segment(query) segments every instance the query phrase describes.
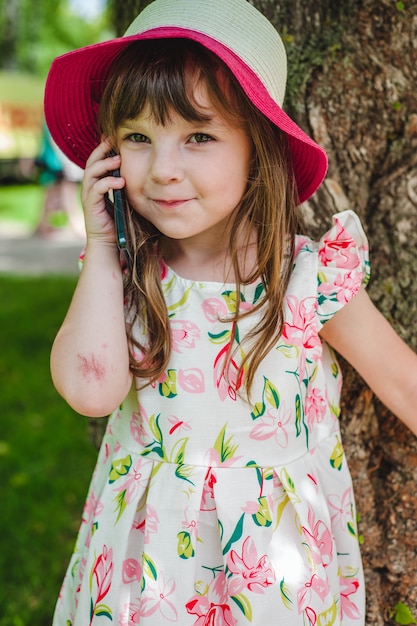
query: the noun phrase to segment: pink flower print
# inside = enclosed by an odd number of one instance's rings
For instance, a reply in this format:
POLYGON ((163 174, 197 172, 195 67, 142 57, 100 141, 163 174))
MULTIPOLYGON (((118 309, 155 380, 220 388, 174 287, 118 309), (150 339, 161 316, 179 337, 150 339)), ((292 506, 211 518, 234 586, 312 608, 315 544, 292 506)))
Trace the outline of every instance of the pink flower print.
POLYGON ((169 431, 169 434, 172 435, 175 431, 179 430, 180 431, 190 431, 191 427, 189 422, 182 421, 177 417, 173 415, 167 417, 169 422, 172 426, 169 431))
POLYGON ((358 292, 360 287, 360 278, 357 274, 352 276, 351 271, 346 274, 338 274, 334 283, 334 284, 337 289, 337 292, 336 296, 339 303, 345 304, 351 300, 358 292))
POLYGON ((325 266, 331 265, 340 268, 351 269, 355 269, 360 263, 355 242, 337 219, 335 225, 329 233, 328 237, 324 237, 321 242, 319 253, 320 262, 325 266))
POLYGON ((207 298, 202 304, 202 309, 205 316, 207 320, 213 323, 217 322, 222 319, 228 316, 228 311, 224 301, 216 298, 207 298))
POLYGON ((122 570, 122 579, 125 584, 131 583, 135 581, 141 582, 142 576, 142 569, 141 565, 137 559, 130 558, 123 561, 122 570))
POLYGON ((197 527, 198 513, 196 510, 191 508, 192 507, 187 506, 184 511, 184 516, 185 518, 182 522, 182 528, 187 530, 188 533, 192 536, 197 537, 197 533, 198 531, 197 527))
POLYGON ((268 409, 264 415, 257 419, 255 424, 250 433, 250 438, 257 440, 266 440, 273 437, 280 448, 287 448, 289 436, 286 427, 291 420, 291 411, 285 411, 284 405, 283 403, 279 409, 268 409))
POLYGON ((124 605, 123 611, 121 613, 119 617, 119 626, 134 626, 140 623, 140 609, 139 600, 135 603, 132 602, 124 605))
POLYGON ((241 387, 243 379, 243 370, 239 372, 239 367, 234 359, 230 359, 226 372, 226 358, 230 345, 228 342, 218 354, 214 362, 214 374, 215 384, 218 390, 220 399, 223 401, 228 397, 235 401, 237 397, 237 392, 241 387))
POLYGON ((144 514, 143 510, 137 512, 137 517, 135 517, 134 528, 141 531, 144 535, 144 543, 148 545, 150 538, 150 534, 153 533, 154 534, 158 532, 159 518, 157 513, 154 507, 147 502, 144 514))
POLYGON ((146 446, 147 442, 147 431, 146 427, 149 423, 149 419, 146 413, 142 407, 140 414, 137 412, 133 412, 130 423, 130 431, 134 441, 138 443, 142 446, 146 446))
POLYGON ((295 242, 294 257, 296 258, 301 250, 306 246, 310 246, 310 240, 308 237, 299 235, 295 237, 295 242))
POLYGON ((327 404, 318 388, 314 388, 309 390, 305 403, 305 414, 307 418, 307 421, 310 432, 312 432, 315 424, 318 424, 322 422, 325 416, 326 412, 327 404))
POLYGON ((100 515, 104 508, 103 504, 96 498, 94 493, 91 491, 85 503, 83 514, 83 519, 81 520, 85 523, 92 519, 92 518, 97 517, 100 515))
POLYGON ((196 596, 186 604, 187 613, 198 616, 193 626, 235 626, 239 623, 234 618, 228 604, 222 604, 222 605, 210 603, 205 596, 196 596))
POLYGON ((139 492, 146 489, 149 481, 149 476, 147 472, 143 473, 143 469, 147 466, 152 465, 152 461, 147 461, 140 457, 129 471, 127 479, 122 484, 117 486, 114 490, 118 493, 125 492, 124 497, 124 501, 128 504, 134 500, 138 496, 139 492))
POLYGON ((163 572, 159 572, 156 582, 152 580, 147 580, 145 590, 142 596, 140 611, 141 616, 146 617, 152 615, 158 610, 163 618, 174 623, 178 620, 178 615, 174 604, 168 598, 174 593, 176 586, 174 578, 172 578, 166 582, 163 572))
POLYGON ((299 359, 300 365, 300 379, 304 378, 306 363, 306 351, 312 351, 320 353, 321 349, 321 342, 315 325, 314 308, 315 303, 313 298, 306 298, 300 301, 295 295, 289 295, 286 299, 286 303, 290 313, 289 320, 284 323, 282 338, 287 345, 299 347, 300 351, 299 359))
POLYGON ((349 487, 344 492, 341 497, 336 494, 330 494, 328 497, 328 502, 330 507, 334 512, 330 519, 333 526, 339 526, 344 531, 348 529, 348 525, 352 520, 352 503, 351 488, 349 487))
POLYGON ((237 595, 245 589, 258 593, 263 593, 263 589, 275 583, 276 578, 274 569, 267 555, 259 557, 257 553, 256 547, 251 537, 247 537, 244 542, 242 548, 242 554, 240 557, 235 550, 231 550, 228 556, 227 563, 228 568, 232 575, 228 582, 230 596, 237 595))
POLYGON ((172 319, 170 322, 172 341, 172 347, 175 352, 182 353, 184 349, 191 349, 195 347, 196 342, 200 337, 200 331, 198 327, 195 323, 185 320, 172 319))
POLYGON ((297 594, 297 602, 298 610, 300 614, 304 611, 313 610, 309 606, 313 598, 313 593, 318 595, 322 602, 324 602, 327 596, 331 591, 330 585, 326 579, 321 579, 318 575, 314 574, 299 590, 297 594))
POLYGON ((91 605, 91 624, 97 607, 109 592, 112 582, 113 570, 112 549, 107 549, 106 545, 103 546, 103 551, 96 560, 91 570, 90 581, 91 605))
POLYGON ((204 483, 202 494, 202 498, 200 506, 200 510, 205 511, 210 511, 215 510, 216 506, 214 496, 214 485, 216 484, 217 480, 213 472, 210 468, 207 472, 204 483))
POLYGON ((309 510, 308 519, 309 528, 304 527, 303 525, 302 530, 309 546, 313 561, 317 564, 322 564, 325 568, 331 563, 333 556, 333 544, 332 535, 325 523, 321 520, 316 521, 314 513, 310 506, 309 510))
POLYGON ((351 271, 346 273, 338 273, 334 281, 332 282, 322 282, 318 288, 318 292, 326 298, 328 299, 336 296, 337 301, 344 305, 348 302, 358 293, 361 282, 361 274, 356 273, 352 275, 351 271))
POLYGON ((227 602, 227 581, 224 573, 222 571, 210 584, 207 594, 201 595, 197 594, 190 599, 186 604, 186 609, 189 614, 198 616, 193 626, 237 626, 237 622, 234 618, 227 602), (217 599, 217 602, 210 601, 209 598, 217 599))
POLYGON ((345 616, 349 619, 361 619, 362 615, 356 604, 348 597, 356 593, 360 585, 358 579, 352 578, 348 578, 340 577, 341 593, 340 591, 341 601, 341 606, 342 620, 345 616))
POLYGON ((291 321, 285 322, 283 330, 283 337, 288 340, 288 344, 300 347, 303 346, 306 348, 313 348, 321 342, 314 329, 314 301, 312 297, 305 298, 301 301, 294 295, 289 295, 286 299, 287 306, 291 314, 291 321))
POLYGON ((193 393, 198 394, 204 393, 205 387, 204 375, 201 369, 195 368, 191 368, 183 371, 181 368, 178 372, 178 383, 181 388, 185 391, 189 393, 193 393))

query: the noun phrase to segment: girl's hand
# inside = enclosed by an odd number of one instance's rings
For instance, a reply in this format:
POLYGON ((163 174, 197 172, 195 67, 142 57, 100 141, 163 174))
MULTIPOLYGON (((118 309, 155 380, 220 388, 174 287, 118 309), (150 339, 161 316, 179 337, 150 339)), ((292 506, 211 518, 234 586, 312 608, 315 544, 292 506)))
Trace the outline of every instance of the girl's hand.
POLYGON ((120 189, 124 187, 126 181, 121 177, 114 177, 111 172, 120 167, 121 160, 119 155, 113 156, 108 156, 112 146, 104 139, 91 154, 87 162, 82 186, 81 197, 84 213, 87 241, 98 240, 112 244, 116 243, 116 235, 114 221, 107 211, 105 204, 105 195, 111 189, 120 189))

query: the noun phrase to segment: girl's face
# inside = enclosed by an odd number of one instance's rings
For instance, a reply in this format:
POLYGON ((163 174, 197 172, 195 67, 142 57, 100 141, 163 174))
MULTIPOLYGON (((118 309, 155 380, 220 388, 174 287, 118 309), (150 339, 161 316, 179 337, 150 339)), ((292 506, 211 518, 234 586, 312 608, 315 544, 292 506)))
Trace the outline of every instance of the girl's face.
POLYGON ((170 242, 171 249, 182 251, 200 248, 218 250, 220 242, 224 242, 229 217, 239 203, 246 189, 252 153, 252 143, 246 131, 234 125, 215 110, 211 103, 204 83, 197 83, 194 96, 199 108, 208 117, 208 121, 201 122, 187 121, 173 111, 165 125, 158 124, 147 106, 134 120, 127 120, 118 128, 117 137, 118 148, 121 156, 121 175, 125 178, 127 196, 132 208, 154 225, 170 242))

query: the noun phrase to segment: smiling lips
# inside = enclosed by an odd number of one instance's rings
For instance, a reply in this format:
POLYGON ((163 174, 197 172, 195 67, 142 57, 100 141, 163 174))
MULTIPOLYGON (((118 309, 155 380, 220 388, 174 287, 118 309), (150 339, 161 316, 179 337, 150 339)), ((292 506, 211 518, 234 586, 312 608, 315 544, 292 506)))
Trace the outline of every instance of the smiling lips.
POLYGON ((157 199, 153 199, 153 202, 157 205, 162 208, 176 208, 190 201, 188 200, 190 199, 175 199, 171 200, 157 199))

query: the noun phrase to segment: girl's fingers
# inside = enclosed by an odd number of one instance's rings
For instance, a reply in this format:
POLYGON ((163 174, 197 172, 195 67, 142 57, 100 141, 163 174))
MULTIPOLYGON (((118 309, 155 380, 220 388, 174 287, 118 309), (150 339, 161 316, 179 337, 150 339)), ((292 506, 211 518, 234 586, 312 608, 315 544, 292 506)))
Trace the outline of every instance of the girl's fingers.
POLYGON ((120 189, 124 187, 125 181, 122 177, 111 174, 119 168, 121 159, 119 155, 109 156, 109 152, 112 146, 106 141, 102 141, 91 154, 86 164, 81 196, 84 210, 87 235, 95 237, 105 238, 112 241, 115 240, 114 225, 113 219, 107 210, 104 196, 112 189, 120 189))

